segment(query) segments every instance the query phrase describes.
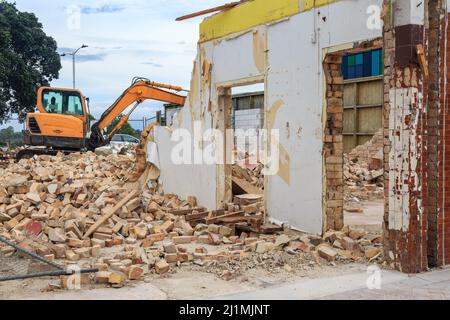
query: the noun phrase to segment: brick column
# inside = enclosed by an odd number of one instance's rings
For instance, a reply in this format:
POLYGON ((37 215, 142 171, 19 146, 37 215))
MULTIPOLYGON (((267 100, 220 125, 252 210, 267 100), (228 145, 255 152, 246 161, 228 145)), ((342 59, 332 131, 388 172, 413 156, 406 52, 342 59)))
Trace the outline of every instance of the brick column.
POLYGON ((324 155, 326 182, 325 203, 325 221, 324 232, 330 229, 339 230, 343 228, 343 166, 343 77, 341 72, 342 56, 339 54, 328 54, 325 58, 323 66, 327 84, 326 95, 326 122, 324 140, 324 155))
POLYGON ((438 118, 439 126, 437 138, 438 142, 437 151, 438 155, 437 159, 438 173, 436 184, 437 194, 437 210, 430 220, 428 234, 429 238, 428 245, 430 266, 441 266, 450 264, 450 152, 450 112, 449 108, 450 90, 450 86, 448 83, 450 72, 449 64, 450 60, 450 40, 448 36, 450 30, 448 8, 445 8, 445 2, 434 1, 430 1, 429 16, 429 39, 430 47, 429 58, 430 80, 429 86, 431 95, 430 96, 430 102, 433 101, 433 107, 438 109, 438 118), (431 73, 439 74, 437 76, 431 73))
POLYGON ((427 159, 427 189, 425 205, 425 210, 427 218, 427 246, 428 266, 433 267, 439 265, 438 260, 439 234, 439 227, 438 222, 440 214, 439 196, 440 192, 439 183, 439 169, 438 165, 439 141, 439 136, 443 134, 439 131, 440 123, 439 119, 440 113, 440 92, 442 71, 440 67, 441 63, 440 50, 441 43, 440 39, 441 33, 441 27, 442 5, 440 0, 429 0, 428 5, 428 19, 429 23, 428 36, 428 59, 429 76, 427 88, 428 93, 427 110, 427 151, 426 155, 427 159))
POLYGON ((418 7, 408 0, 400 0, 394 1, 384 0, 384 50, 385 54, 384 87, 384 136, 385 140, 384 155, 385 177, 385 194, 384 237, 385 259, 394 267, 405 272, 417 272, 426 268, 426 242, 424 238, 423 228, 424 222, 422 200, 423 165, 424 125, 423 86, 422 75, 416 51, 416 44, 423 44, 423 7, 418 7), (419 21, 422 14, 422 23, 419 21))

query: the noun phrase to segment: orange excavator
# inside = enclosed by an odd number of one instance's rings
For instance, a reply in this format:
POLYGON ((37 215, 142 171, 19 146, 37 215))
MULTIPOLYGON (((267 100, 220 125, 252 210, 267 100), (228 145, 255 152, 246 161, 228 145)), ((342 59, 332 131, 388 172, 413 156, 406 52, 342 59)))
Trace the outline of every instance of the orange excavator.
POLYGON ((109 143, 112 138, 128 120, 131 113, 145 100, 155 100, 183 106, 185 102, 186 97, 178 93, 185 90, 181 87, 158 83, 143 78, 135 77, 131 84, 109 108, 105 111, 97 122, 91 126, 90 121, 89 99, 85 98, 81 91, 74 89, 47 87, 42 87, 38 90, 37 101, 38 113, 28 113, 26 119, 26 128, 23 132, 24 143, 28 147, 18 152, 16 160, 44 154, 55 155, 59 152, 69 153, 74 152, 92 151, 109 143), (133 105, 128 114, 123 115, 111 131, 106 134, 105 129, 131 105, 133 105))

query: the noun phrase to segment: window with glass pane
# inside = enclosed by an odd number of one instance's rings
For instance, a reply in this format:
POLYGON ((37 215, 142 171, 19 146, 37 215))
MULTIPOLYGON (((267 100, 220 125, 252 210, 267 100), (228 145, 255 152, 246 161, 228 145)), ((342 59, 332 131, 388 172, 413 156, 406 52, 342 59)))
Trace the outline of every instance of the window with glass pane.
POLYGON ((53 113, 71 115, 81 116, 84 114, 82 104, 81 96, 76 92, 72 92, 53 90, 45 90, 43 93, 43 100, 42 98, 44 109, 49 113, 53 113))
POLYGON ((341 67, 344 80, 378 76, 382 75, 383 65, 382 53, 382 49, 377 49, 368 51, 354 54, 348 54, 344 55, 342 65, 341 67))
POLYGON ((81 105, 81 100, 79 96, 75 96, 71 95, 73 96, 68 96, 68 103, 67 114, 80 115, 84 114, 83 113, 81 105))
POLYGON ((43 95, 43 105, 46 112, 51 113, 55 113, 62 114, 63 96, 60 92, 49 91, 46 91, 43 95))

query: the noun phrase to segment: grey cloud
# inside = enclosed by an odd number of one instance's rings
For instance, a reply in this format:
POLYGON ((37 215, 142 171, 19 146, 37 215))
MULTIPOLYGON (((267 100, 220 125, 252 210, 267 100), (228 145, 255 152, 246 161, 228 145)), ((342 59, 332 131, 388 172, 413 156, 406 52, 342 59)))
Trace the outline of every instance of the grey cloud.
MULTIPOLYGON (((91 54, 84 54, 80 53, 76 55, 76 61, 81 63, 85 62, 96 61, 100 61, 104 60, 107 55, 105 53, 91 54)), ((60 48, 60 52, 63 53, 69 53, 74 51, 73 49, 67 48, 60 48), (68 50, 63 50, 63 49, 67 49, 68 50)), ((66 60, 72 59, 72 55, 67 55, 61 58, 64 59, 68 59, 66 60)))
POLYGON ((158 63, 152 62, 143 62, 140 64, 148 65, 159 68, 163 67, 163 65, 158 63))
POLYGON ((122 5, 110 4, 106 4, 99 7, 85 6, 81 6, 81 12, 88 15, 92 14, 113 13, 122 11, 126 8, 122 5))
POLYGON ((78 62, 82 62, 99 61, 103 61, 106 56, 106 54, 88 54, 84 55, 77 55, 77 57, 76 58, 78 62))

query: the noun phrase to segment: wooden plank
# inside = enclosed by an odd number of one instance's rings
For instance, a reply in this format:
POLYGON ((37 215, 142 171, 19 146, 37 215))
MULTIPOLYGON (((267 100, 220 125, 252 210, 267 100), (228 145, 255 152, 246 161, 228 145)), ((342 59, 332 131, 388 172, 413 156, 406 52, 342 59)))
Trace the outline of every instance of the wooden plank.
POLYGON ((283 227, 278 226, 273 224, 267 224, 260 226, 260 228, 259 228, 261 233, 267 234, 284 231, 283 227))
POLYGON ((86 239, 93 233, 105 222, 110 218, 119 210, 130 200, 134 197, 138 195, 138 192, 139 191, 135 190, 131 192, 115 205, 109 212, 104 215, 92 225, 86 233, 83 238, 86 239))
POLYGON ((209 215, 209 212, 200 212, 200 213, 188 215, 185 216, 185 220, 188 221, 197 220, 205 218, 209 215))
POLYGON ((176 215, 185 215, 190 214, 194 211, 198 211, 199 213, 204 212, 207 210, 206 208, 202 207, 196 207, 198 208, 182 209, 175 209, 169 210, 169 213, 176 215))
POLYGON ((211 224, 216 222, 223 218, 233 217, 244 216, 245 214, 245 212, 243 211, 239 211, 237 212, 229 213, 224 215, 211 218, 206 220, 207 225, 208 224, 211 224))
POLYGON ((236 177, 232 177, 232 187, 233 191, 236 195, 237 193, 256 194, 262 194, 263 192, 261 189, 253 185, 244 179, 241 179, 236 177))
POLYGON ((217 210, 212 210, 211 212, 211 216, 214 217, 221 216, 225 214, 226 213, 225 209, 219 209, 217 210))
POLYGON ((219 223, 229 224, 233 224, 242 222, 246 222, 248 223, 250 219, 250 217, 240 216, 236 217, 225 217, 218 220, 219 223))
POLYGON ((422 44, 418 44, 417 46, 416 44, 416 51, 419 58, 419 63, 425 78, 426 79, 428 79, 429 75, 429 71, 427 59, 426 60, 424 49, 422 44))
POLYGON ((249 1, 247 0, 241 0, 243 1, 239 1, 226 4, 216 7, 204 10, 190 14, 186 15, 176 18, 176 21, 181 21, 185 20, 215 12, 219 11, 228 10, 244 2, 249 1))

